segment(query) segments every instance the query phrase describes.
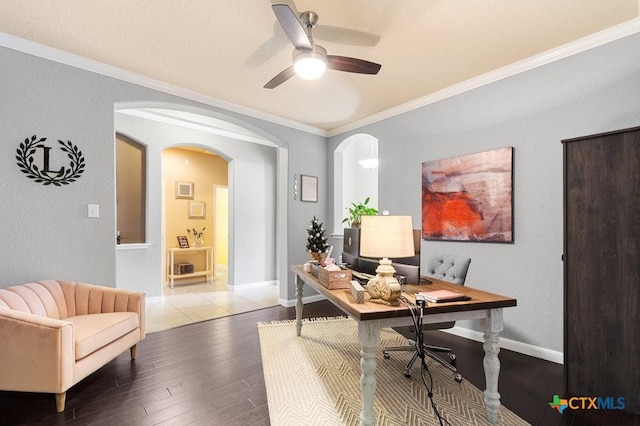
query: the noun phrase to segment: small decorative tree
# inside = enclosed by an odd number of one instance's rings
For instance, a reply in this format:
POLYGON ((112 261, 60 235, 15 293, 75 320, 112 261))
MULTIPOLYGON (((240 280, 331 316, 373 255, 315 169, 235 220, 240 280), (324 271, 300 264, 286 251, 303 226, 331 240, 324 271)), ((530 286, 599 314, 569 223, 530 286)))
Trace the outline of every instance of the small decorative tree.
POLYGON ((325 236, 325 231, 323 228, 323 223, 321 222, 314 216, 310 224, 310 228, 307 229, 307 239, 306 248, 311 254, 314 260, 321 261, 323 256, 321 255, 325 253, 329 246, 327 242, 327 238, 325 236))

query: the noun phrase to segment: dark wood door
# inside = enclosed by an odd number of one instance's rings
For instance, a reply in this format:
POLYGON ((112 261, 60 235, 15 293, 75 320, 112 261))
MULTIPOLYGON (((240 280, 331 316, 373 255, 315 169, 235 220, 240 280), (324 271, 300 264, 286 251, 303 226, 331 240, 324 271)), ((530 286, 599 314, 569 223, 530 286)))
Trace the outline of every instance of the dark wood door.
POLYGON ((563 141, 564 149, 564 163, 565 195, 564 218, 565 346, 564 350, 567 394, 577 396, 625 397, 626 411, 640 411, 640 158, 640 127, 617 132, 563 141))

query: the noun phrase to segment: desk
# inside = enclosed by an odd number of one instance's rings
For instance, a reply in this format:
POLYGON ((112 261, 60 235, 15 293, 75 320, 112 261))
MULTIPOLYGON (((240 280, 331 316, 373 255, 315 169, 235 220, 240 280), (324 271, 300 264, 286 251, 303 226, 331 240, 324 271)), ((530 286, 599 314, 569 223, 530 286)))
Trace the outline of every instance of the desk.
MULTIPOLYGON (((295 273, 296 291, 296 333, 299 337, 302 329, 303 287, 305 283, 316 290, 358 323, 358 336, 361 347, 361 385, 362 407, 360 418, 360 425, 371 426, 375 425, 374 404, 376 381, 375 373, 376 365, 376 351, 380 341, 380 328, 413 325, 409 309, 405 305, 389 306, 368 302, 356 305, 349 289, 333 290, 326 289, 311 273, 305 272, 300 264, 290 268, 295 273)), ((498 391, 498 378, 500 369, 498 336, 503 327, 503 308, 516 306, 517 300, 465 286, 464 293, 472 298, 467 301, 434 304, 429 303, 424 313, 423 324, 469 319, 479 319, 484 331, 484 347, 485 355, 483 362, 485 372, 486 386, 484 397, 488 420, 492 423, 496 423, 500 404, 500 395, 498 391)), ((405 290, 409 293, 426 290, 447 289, 460 292, 460 285, 428 278, 433 283, 428 286, 406 285, 405 290)))
POLYGON ((213 249, 209 246, 204 246, 202 247, 178 248, 169 248, 167 251, 168 277, 170 281, 170 287, 174 288, 174 280, 177 278, 187 278, 201 276, 205 276, 206 281, 213 280, 213 249), (193 273, 181 274, 174 274, 175 255, 176 253, 180 254, 187 253, 201 252, 204 251, 206 259, 205 269, 200 271, 194 271, 193 273))

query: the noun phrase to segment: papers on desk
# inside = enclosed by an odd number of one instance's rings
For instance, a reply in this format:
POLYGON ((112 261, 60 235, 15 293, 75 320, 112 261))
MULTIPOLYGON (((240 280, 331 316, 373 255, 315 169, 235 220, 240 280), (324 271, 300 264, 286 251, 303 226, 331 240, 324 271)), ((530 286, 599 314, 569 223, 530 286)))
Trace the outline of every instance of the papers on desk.
POLYGON ((471 298, 463 294, 448 290, 437 290, 422 292, 417 293, 424 296, 427 302, 437 303, 459 301, 468 300, 471 298))

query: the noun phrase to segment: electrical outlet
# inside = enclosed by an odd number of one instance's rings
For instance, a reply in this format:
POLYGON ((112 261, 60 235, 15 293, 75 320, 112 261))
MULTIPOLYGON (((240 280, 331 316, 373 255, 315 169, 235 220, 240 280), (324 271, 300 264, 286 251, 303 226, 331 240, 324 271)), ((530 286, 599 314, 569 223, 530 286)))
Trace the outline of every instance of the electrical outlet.
POLYGON ((99 216, 99 205, 95 204, 88 204, 88 217, 91 218, 98 218, 99 216))

